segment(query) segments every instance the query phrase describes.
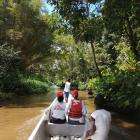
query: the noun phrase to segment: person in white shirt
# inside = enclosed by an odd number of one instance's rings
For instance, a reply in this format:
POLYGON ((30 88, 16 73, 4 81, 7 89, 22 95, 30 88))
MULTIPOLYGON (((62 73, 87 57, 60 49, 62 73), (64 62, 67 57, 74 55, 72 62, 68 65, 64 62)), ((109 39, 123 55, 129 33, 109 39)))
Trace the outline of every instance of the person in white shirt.
POLYGON ((51 123, 62 124, 66 122, 66 115, 65 110, 66 112, 65 108, 66 110, 66 103, 63 102, 64 97, 63 96, 63 92, 59 91, 58 91, 56 95, 57 95, 57 102, 51 107, 50 112, 50 121, 51 123))
POLYGON ((67 108, 68 122, 70 124, 78 125, 79 124, 84 124, 85 122, 85 116, 87 112, 87 110, 83 102, 83 101, 78 99, 78 90, 74 90, 73 92, 72 90, 72 94, 73 98, 70 103, 69 103, 67 108))
POLYGON ((65 101, 68 102, 68 98, 70 93, 70 89, 71 81, 72 80, 68 79, 65 84, 65 85, 64 89, 65 101))
POLYGON ((110 129, 111 121, 111 116, 110 112, 106 111, 108 110, 103 109, 104 101, 104 99, 102 95, 97 95, 95 98, 94 102, 96 107, 96 111, 93 112, 90 117, 90 127, 87 132, 86 137, 89 138, 90 136, 90 139, 95 140, 107 140, 108 138, 108 134, 110 129))

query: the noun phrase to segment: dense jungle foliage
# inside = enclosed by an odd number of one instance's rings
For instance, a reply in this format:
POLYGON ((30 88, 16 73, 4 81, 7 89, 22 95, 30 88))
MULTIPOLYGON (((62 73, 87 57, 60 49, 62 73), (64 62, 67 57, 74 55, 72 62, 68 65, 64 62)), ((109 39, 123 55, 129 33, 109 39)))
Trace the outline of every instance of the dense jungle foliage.
POLYGON ((140 108, 140 25, 140 6, 139 1, 135 0, 68 0, 20 0, 0 0, 0 93, 1 91, 0 97, 13 93, 20 94, 47 93, 52 82, 60 86, 68 78, 72 78, 72 86, 78 86, 80 90, 84 90, 88 89, 92 90, 94 94, 103 94, 109 104, 109 105, 117 108, 130 109, 134 110, 140 108), (48 6, 53 7, 51 12, 49 12, 48 6))

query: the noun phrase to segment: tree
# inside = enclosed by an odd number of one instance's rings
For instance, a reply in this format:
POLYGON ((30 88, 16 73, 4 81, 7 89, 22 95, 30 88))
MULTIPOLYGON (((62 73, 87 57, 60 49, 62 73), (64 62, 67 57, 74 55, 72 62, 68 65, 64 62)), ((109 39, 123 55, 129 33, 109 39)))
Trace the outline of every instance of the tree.
POLYGON ((138 1, 134 0, 113 0, 115 1, 110 0, 106 0, 104 6, 102 10, 103 18, 104 16, 105 25, 109 33, 114 33, 117 35, 121 36, 125 36, 128 40, 131 46, 131 49, 135 55, 137 59, 138 59, 140 55, 137 49, 138 43, 138 39, 136 31, 138 29, 139 25, 139 20, 138 11, 140 10, 139 6, 138 1))
POLYGON ((72 33, 75 38, 76 41, 80 41, 90 43, 91 45, 92 50, 93 54, 93 58, 95 66, 97 70, 99 76, 102 77, 102 76, 96 61, 95 48, 95 42, 102 36, 102 32, 103 28, 102 19, 99 17, 95 17, 95 15, 93 15, 93 16, 89 14, 89 4, 84 2, 85 1, 75 1, 71 0, 71 1, 62 0, 58 1, 52 1, 54 0, 50 1, 56 6, 56 8, 62 17, 69 22, 71 30, 72 33))
POLYGON ((21 56, 23 60, 25 69, 31 65, 34 64, 41 62, 44 58, 49 57, 50 57, 52 53, 51 54, 52 48, 51 49, 52 38, 52 34, 49 28, 47 21, 44 21, 43 15, 40 12, 41 4, 40 0, 35 1, 33 0, 13 1, 12 0, 8 1, 3 0, 3 4, 2 2, 0 6, 0 11, 2 11, 2 14, 0 14, 0 23, 2 28, 0 29, 1 34, 0 39, 1 37, 1 43, 2 45, 5 41, 6 42, 18 50, 21 51, 21 56))

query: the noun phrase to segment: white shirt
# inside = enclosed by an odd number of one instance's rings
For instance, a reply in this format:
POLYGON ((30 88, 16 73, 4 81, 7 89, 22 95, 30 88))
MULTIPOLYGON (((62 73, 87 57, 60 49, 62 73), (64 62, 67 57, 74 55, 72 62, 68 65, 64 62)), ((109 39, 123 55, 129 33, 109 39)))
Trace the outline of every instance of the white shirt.
POLYGON ((64 92, 70 92, 70 85, 71 83, 67 81, 65 84, 64 92))
POLYGON ((90 137, 94 140, 106 140, 108 139, 108 135, 110 128, 111 121, 111 117, 110 112, 107 111, 103 109, 99 109, 101 110, 97 110, 91 114, 91 117, 95 119, 96 130, 95 133, 90 137))
POLYGON ((64 120, 66 115, 65 116, 66 103, 62 102, 63 103, 59 103, 57 100, 57 103, 52 106, 51 109, 51 115, 54 119, 55 118, 64 120))

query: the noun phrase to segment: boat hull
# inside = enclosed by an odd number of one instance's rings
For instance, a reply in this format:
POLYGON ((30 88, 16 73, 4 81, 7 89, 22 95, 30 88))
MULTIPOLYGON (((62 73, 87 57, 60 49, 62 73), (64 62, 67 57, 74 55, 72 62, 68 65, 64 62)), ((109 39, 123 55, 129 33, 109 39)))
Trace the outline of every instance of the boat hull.
POLYGON ((55 104, 57 99, 55 99, 49 107, 45 110, 43 115, 42 116, 40 120, 36 126, 32 133, 28 139, 29 140, 48 140, 52 139, 52 136, 56 136, 60 137, 59 136, 63 137, 63 136, 68 137, 69 140, 70 138, 71 137, 76 137, 80 139, 84 139, 86 130, 87 128, 87 120, 86 120, 84 125, 71 125, 67 123, 63 124, 54 124, 49 122, 49 115, 50 109, 53 104, 55 104))

